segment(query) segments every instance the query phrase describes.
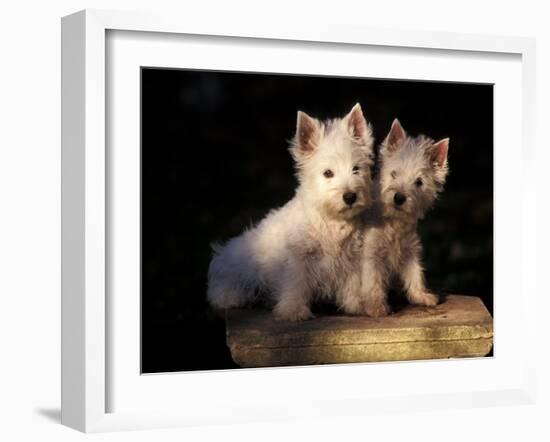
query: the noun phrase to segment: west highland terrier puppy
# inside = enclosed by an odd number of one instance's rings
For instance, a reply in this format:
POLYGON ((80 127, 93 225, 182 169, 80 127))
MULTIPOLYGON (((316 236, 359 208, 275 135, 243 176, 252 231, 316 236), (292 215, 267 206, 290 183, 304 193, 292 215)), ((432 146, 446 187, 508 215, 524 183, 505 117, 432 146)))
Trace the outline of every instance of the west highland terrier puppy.
POLYGON ((417 221, 423 217, 443 188, 448 171, 447 156, 449 142, 448 138, 435 142, 426 136, 408 137, 397 119, 393 123, 390 131, 380 148, 381 169, 374 185, 377 202, 367 214, 366 218, 365 241, 363 247, 362 303, 365 313, 375 317, 387 315, 390 311, 387 301, 387 292, 393 280, 400 280, 404 293, 411 304, 433 306, 438 303, 438 296, 427 291, 421 261, 421 243, 416 231, 417 221))
POLYGON ((373 138, 371 129, 364 117, 360 105, 356 104, 345 117, 322 122, 298 111, 296 133, 290 147, 299 183, 294 198, 281 208, 272 211, 256 226, 231 240, 223 246, 217 247, 209 268, 207 297, 212 306, 219 308, 239 307, 254 301, 259 293, 262 300, 272 304, 275 318, 285 320, 305 320, 312 317, 311 304, 315 299, 329 300, 348 313, 358 313, 354 309, 359 303, 361 276, 361 246, 363 239, 363 212, 371 203, 371 168, 373 161, 373 138))

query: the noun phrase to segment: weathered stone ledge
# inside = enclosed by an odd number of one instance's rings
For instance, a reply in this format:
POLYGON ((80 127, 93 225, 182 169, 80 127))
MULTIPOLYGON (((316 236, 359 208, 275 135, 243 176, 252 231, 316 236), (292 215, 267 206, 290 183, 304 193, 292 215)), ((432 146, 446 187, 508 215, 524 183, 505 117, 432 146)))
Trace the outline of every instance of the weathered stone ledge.
POLYGON ((321 316, 309 321, 295 322, 275 321, 271 312, 263 310, 232 310, 227 312, 227 343, 235 362, 242 367, 255 367, 391 361, 473 357, 485 356, 490 352, 493 344, 493 319, 478 297, 450 295, 437 307, 408 306, 393 315, 382 318, 336 315, 321 316))

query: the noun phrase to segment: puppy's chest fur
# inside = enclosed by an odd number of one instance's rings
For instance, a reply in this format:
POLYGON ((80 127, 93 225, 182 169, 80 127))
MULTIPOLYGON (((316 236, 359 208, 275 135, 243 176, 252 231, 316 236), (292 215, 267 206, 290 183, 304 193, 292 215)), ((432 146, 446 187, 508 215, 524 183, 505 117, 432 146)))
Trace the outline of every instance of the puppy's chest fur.
POLYGON ((411 225, 393 224, 388 222, 367 231, 364 247, 365 254, 370 257, 376 259, 380 265, 384 267, 388 273, 398 273, 406 260, 417 251, 420 245, 415 225, 411 225))
POLYGON ((322 294, 328 295, 340 288, 352 274, 359 272, 362 249, 363 231, 358 225, 340 224, 324 225, 322 229, 310 227, 306 232, 307 238, 306 245, 301 254, 308 277, 313 286, 322 294))

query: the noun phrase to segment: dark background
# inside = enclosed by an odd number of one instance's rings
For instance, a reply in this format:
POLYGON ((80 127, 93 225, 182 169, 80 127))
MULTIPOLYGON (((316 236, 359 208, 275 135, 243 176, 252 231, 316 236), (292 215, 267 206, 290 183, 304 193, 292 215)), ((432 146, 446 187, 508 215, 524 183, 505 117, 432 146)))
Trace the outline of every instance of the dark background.
POLYGON ((489 85, 215 72, 142 68, 142 372, 152 372, 236 368, 225 345, 224 321, 209 309, 205 299, 207 270, 211 256, 210 242, 227 240, 292 198, 296 184, 292 162, 286 143, 294 134, 297 110, 302 110, 317 118, 344 116, 356 102, 360 102, 367 120, 373 124, 377 144, 384 138, 394 117, 398 117, 410 135, 422 133, 436 139, 450 137, 449 161, 450 172, 445 189, 435 207, 419 225, 428 285, 439 293, 455 293, 481 296, 492 314, 493 301, 493 86, 489 85))

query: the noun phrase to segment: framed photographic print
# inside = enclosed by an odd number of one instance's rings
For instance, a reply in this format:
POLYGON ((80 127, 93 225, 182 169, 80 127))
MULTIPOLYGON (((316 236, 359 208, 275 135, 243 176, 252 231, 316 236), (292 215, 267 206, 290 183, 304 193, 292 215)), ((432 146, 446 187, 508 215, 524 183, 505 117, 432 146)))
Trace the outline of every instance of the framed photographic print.
POLYGON ((534 43, 530 39, 363 29, 234 24, 95 10, 76 13, 63 19, 62 278, 62 423, 86 432, 331 415, 366 414, 376 409, 447 408, 532 402, 534 385, 531 337, 536 326, 524 316, 534 303, 534 193, 510 178, 522 174, 527 181, 533 160, 534 43), (508 200, 518 201, 522 209, 511 211, 508 200))

